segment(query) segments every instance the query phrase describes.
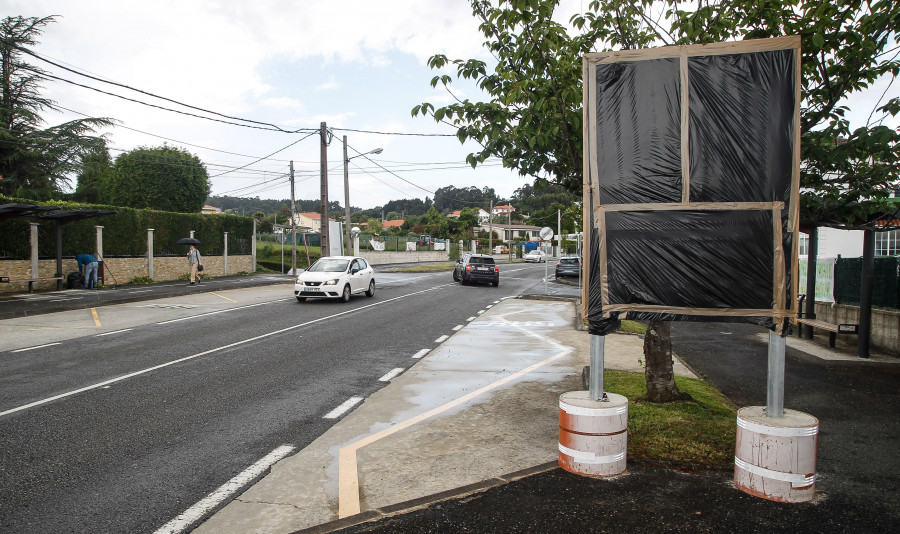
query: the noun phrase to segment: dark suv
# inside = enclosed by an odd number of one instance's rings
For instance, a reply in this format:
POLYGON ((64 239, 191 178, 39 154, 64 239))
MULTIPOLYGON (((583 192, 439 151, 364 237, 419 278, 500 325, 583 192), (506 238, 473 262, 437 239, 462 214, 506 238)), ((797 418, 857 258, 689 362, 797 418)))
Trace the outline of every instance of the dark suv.
POLYGON ((453 271, 453 279, 464 285, 475 282, 483 282, 490 283, 496 288, 499 284, 499 267, 496 265, 492 256, 483 254, 465 254, 458 262, 453 271))
POLYGON ((571 276, 575 277, 579 276, 581 270, 580 259, 579 257, 561 257, 556 265, 555 275, 558 278, 562 276, 571 276))

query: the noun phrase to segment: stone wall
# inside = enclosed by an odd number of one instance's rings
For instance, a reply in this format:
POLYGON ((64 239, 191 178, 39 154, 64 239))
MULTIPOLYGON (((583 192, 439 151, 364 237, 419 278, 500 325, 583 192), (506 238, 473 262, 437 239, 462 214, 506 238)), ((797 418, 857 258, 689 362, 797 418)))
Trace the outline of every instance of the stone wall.
MULTIPOLYGON (((900 356, 900 311, 892 310, 873 309, 871 330, 870 345, 878 351, 882 351, 894 356, 900 356)), ((829 303, 816 302, 816 319, 835 324, 859 324, 859 306, 837 304, 833 306, 829 303)), ((839 337, 855 337, 839 334, 839 337)))
POLYGON ((433 262, 438 261, 449 261, 449 250, 445 251, 419 251, 413 252, 409 251, 391 252, 361 251, 359 256, 365 258, 371 265, 379 265, 401 263, 433 262))
MULTIPOLYGON (((147 277, 149 272, 147 257, 133 258, 107 258, 104 265, 106 285, 127 283, 136 277, 147 277)), ((154 281, 171 281, 190 273, 186 257, 154 257, 154 281)), ((12 280, 32 278, 31 260, 0 260, 0 276, 8 277, 12 280)), ((236 274, 240 272, 253 272, 252 256, 248 255, 228 256, 228 274, 236 274)), ((223 256, 204 256, 202 262, 204 266, 203 274, 214 277, 225 275, 223 256)), ((56 276, 56 260, 39 260, 37 278, 56 276)), ((0 284, 0 294, 28 292, 28 282, 12 282, 0 284)), ((62 262, 64 276, 79 270, 75 258, 64 258, 62 262)), ((44 280, 35 284, 36 289, 47 290, 55 290, 56 284, 55 280, 44 280)))

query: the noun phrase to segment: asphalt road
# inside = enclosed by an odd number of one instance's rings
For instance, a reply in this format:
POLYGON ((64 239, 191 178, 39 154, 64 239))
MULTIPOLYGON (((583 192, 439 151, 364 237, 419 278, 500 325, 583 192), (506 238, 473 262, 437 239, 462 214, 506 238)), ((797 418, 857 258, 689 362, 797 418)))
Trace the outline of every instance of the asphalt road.
POLYGON ((10 336, 0 337, 0 516, 0 532, 153 532, 255 463, 284 445, 299 451, 338 420, 324 417, 349 399, 368 396, 388 383, 378 380, 391 371, 410 368, 418 351, 432 348, 478 310, 500 298, 519 295, 542 278, 544 265, 503 265, 499 288, 453 284, 449 273, 377 273, 375 298, 355 297, 348 303, 314 300, 298 304, 287 284, 96 308, 93 319, 83 310, 3 321, 10 336))

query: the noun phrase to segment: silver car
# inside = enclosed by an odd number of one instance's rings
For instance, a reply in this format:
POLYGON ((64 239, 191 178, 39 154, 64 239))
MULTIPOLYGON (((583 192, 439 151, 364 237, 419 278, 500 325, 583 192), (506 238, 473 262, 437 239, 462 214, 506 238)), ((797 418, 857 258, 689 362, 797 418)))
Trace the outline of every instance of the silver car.
POLYGON ((536 249, 525 254, 524 259, 525 262, 530 262, 541 263, 547 261, 547 256, 542 250, 536 249))
POLYGON ((350 300, 351 295, 364 294, 368 297, 373 297, 375 292, 374 271, 364 258, 348 256, 332 256, 321 258, 298 276, 294 288, 294 293, 298 301, 302 302, 309 298, 337 298, 345 302, 350 300))

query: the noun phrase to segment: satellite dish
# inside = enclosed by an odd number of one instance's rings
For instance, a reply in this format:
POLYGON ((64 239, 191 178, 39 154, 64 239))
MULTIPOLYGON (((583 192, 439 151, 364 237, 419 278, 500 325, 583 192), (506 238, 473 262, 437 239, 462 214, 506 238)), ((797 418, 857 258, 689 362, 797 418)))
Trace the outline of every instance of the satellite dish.
POLYGON ((545 241, 550 240, 551 240, 554 234, 553 229, 549 227, 544 227, 540 230, 539 234, 541 239, 545 241))
POLYGON ((350 234, 351 238, 355 238, 359 236, 361 232, 361 230, 357 227, 352 227, 350 230, 350 234))

